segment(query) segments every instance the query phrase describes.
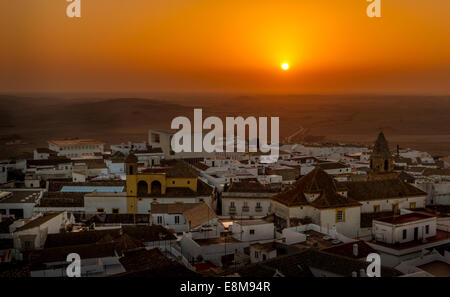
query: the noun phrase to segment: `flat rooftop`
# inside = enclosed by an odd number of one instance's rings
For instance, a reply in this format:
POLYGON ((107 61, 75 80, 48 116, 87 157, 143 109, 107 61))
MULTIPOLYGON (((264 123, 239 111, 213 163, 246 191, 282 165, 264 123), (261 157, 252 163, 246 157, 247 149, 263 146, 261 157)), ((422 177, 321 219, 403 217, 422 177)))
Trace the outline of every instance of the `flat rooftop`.
POLYGON ((0 191, 0 203, 34 203, 39 199, 40 195, 40 191, 19 191, 10 190, 6 191, 0 191))
POLYGON ((123 192, 124 188, 124 186, 63 186, 61 190, 61 192, 75 192, 90 193, 95 191, 100 192, 123 192))
POLYGON ((338 240, 333 239, 332 237, 326 234, 322 233, 312 230, 306 230, 308 231, 300 232, 306 235, 306 241, 301 243, 295 244, 293 246, 305 248, 303 247, 315 247, 319 249, 322 249, 342 244, 342 242, 338 240))
POLYGON ((435 217, 435 216, 423 213, 418 213, 413 213, 396 216, 387 217, 378 219, 375 220, 378 221, 395 225, 400 224, 402 224, 410 222, 418 221, 435 217))
POLYGON ((435 236, 426 238, 426 243, 423 243, 421 240, 398 244, 390 244, 378 242, 372 244, 374 244, 397 250, 402 250, 411 248, 418 247, 432 243, 446 240, 450 240, 450 232, 443 231, 438 229, 435 236))

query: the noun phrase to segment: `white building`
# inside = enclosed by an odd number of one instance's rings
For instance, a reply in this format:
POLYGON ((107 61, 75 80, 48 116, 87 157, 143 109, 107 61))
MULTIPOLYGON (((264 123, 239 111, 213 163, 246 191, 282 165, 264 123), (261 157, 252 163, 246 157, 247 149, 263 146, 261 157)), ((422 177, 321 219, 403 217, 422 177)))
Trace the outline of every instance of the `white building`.
POLYGON ((48 234, 58 233, 68 225, 74 223, 74 219, 71 215, 66 212, 50 214, 38 217, 30 221, 21 227, 16 229, 13 234, 14 243, 14 247, 19 250, 29 250, 43 248, 48 234))
POLYGON ((222 210, 222 216, 226 217, 245 218, 243 219, 263 217, 270 213, 271 198, 281 190, 267 185, 263 185, 258 182, 234 182, 221 194, 222 210))
POLYGON ((132 151, 146 150, 147 148, 147 144, 144 140, 144 142, 134 142, 128 141, 128 143, 122 143, 118 145, 111 145, 110 148, 112 154, 116 153, 114 152, 119 152, 123 154, 123 155, 127 155, 132 151))
POLYGON ((269 240, 274 240, 276 236, 275 231, 274 224, 270 222, 260 219, 256 220, 245 220, 233 221, 233 224, 231 225, 232 237, 240 241, 247 242, 251 242, 269 240))
POLYGON ((355 237, 359 234, 361 211, 361 204, 353 198, 348 197, 347 193, 347 189, 341 186, 328 174, 320 168, 316 168, 296 182, 289 189, 278 194, 273 197, 271 203, 271 210, 275 217, 275 222, 278 227, 283 228, 295 226, 305 223, 312 223, 330 229, 335 228, 338 232, 350 237, 355 237))
POLYGON ((373 237, 375 241, 366 242, 380 254, 382 263, 387 266, 393 267, 399 264, 403 261, 416 258, 422 254, 423 250, 450 243, 450 230, 448 226, 442 226, 437 223, 437 217, 425 213, 417 212, 413 212, 404 215, 382 218, 373 221, 373 237))
POLYGON ((52 140, 48 141, 49 149, 58 153, 58 156, 64 156, 68 158, 82 158, 88 156, 93 156, 96 154, 104 154, 104 143, 93 139, 73 139, 71 140, 52 140))
POLYGON ((9 216, 14 215, 16 219, 28 219, 32 217, 35 205, 39 202, 43 195, 43 191, 32 191, 24 189, 7 189, 0 191, 0 213, 9 216))
POLYGON ((0 165, 0 184, 6 183, 7 181, 8 176, 7 167, 6 165, 0 165))

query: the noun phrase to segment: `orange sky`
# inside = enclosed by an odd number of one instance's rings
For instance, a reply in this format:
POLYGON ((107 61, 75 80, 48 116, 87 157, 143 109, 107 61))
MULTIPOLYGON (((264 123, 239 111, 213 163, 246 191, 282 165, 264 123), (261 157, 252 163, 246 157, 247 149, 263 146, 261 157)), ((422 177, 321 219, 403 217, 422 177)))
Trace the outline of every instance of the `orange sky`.
POLYGON ((0 29, 2 44, 0 48, 0 92, 91 92, 95 91, 120 92, 169 92, 198 91, 276 93, 422 93, 450 94, 450 0, 382 0, 382 19, 371 19, 366 16, 367 1, 363 0, 253 0, 82 0, 82 19, 70 19, 65 16, 66 0, 8 0, 0 2, 0 29), (288 62, 291 68, 285 72, 280 69, 281 62, 288 62))

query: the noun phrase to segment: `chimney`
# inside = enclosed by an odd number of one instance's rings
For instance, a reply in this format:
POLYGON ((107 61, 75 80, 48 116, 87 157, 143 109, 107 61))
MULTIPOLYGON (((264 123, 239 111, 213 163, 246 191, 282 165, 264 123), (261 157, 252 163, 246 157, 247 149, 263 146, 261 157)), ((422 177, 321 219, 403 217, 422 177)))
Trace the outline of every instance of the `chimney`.
POLYGON ((354 244, 353 245, 353 255, 356 257, 358 257, 358 244, 356 243, 354 244))

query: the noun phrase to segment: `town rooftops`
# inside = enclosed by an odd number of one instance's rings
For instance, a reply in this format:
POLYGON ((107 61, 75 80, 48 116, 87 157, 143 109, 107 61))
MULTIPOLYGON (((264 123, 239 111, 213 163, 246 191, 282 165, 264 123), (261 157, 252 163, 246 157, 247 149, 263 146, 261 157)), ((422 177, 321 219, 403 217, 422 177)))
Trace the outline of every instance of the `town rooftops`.
POLYGON ((226 192, 231 193, 277 193, 281 190, 280 186, 266 185, 264 185, 257 181, 240 181, 238 182, 233 182, 226 190, 226 192))
POLYGON ((135 226, 123 226, 120 228, 115 229, 77 232, 70 232, 54 234, 49 234, 44 247, 48 248, 66 246, 71 246, 89 244, 93 244, 102 241, 102 242, 106 241, 105 237, 108 239, 114 240, 125 234, 133 238, 142 242, 148 242, 168 240, 176 240, 175 236, 162 226, 156 225, 148 226, 139 225, 135 226))
POLYGON ((52 158, 39 160, 27 160, 27 166, 35 167, 38 166, 55 166, 61 164, 71 164, 72 162, 71 160, 65 157, 56 157, 52 158))
POLYGON ((419 189, 405 182, 398 178, 392 179, 386 179, 363 181, 354 181, 344 182, 338 183, 343 187, 348 190, 347 196, 351 198, 360 201, 376 200, 390 198, 409 197, 424 196, 428 194, 419 189))
POLYGON ((346 191, 336 183, 333 178, 322 169, 318 167, 316 168, 293 184, 289 189, 274 196, 272 199, 287 206, 299 206, 310 205, 316 208, 354 207, 360 206, 360 203, 350 198, 345 197, 339 194, 338 191, 346 191), (310 203, 307 199, 304 193, 311 194, 318 194, 319 196, 310 203))
MULTIPOLYGON (((365 272, 370 263, 356 259, 349 258, 317 250, 318 249, 308 248, 292 254, 285 255, 254 264, 248 265, 238 271, 239 275, 243 277, 271 277, 275 276, 296 277, 310 277, 314 276, 311 269, 315 268, 338 275, 350 277, 354 271, 359 273, 362 268, 365 272)), ((381 266, 381 276, 388 277, 398 276, 402 274, 395 269, 381 266)))
POLYGON ((106 143, 93 139, 72 139, 70 140, 50 140, 47 142, 58 146, 63 146, 82 145, 101 145, 106 143))
POLYGON ((123 192, 124 190, 124 186, 63 186, 61 190, 61 192, 76 192, 91 193, 95 191, 98 192, 123 192))
POLYGON ((134 277, 136 276, 145 277, 193 277, 198 276, 196 273, 190 270, 183 265, 177 262, 168 259, 158 248, 155 248, 150 250, 142 249, 139 250, 126 252, 122 258, 120 258, 120 262, 127 271, 116 276, 134 277))
POLYGON ((23 226, 16 229, 15 232, 19 232, 37 227, 51 220, 61 214, 61 212, 56 213, 48 214, 47 214, 37 218, 27 223, 23 226))
POLYGON ((317 165, 324 170, 328 170, 339 169, 348 168, 348 166, 339 162, 322 162, 317 165))
POLYGON ((141 174, 156 174, 160 173, 164 174, 168 177, 177 178, 193 178, 198 177, 197 171, 189 166, 188 164, 183 161, 177 160, 162 160, 160 167, 153 167, 143 170, 141 174))
POLYGON ((394 216, 376 219, 376 221, 377 221, 394 225, 398 225, 416 221, 418 221, 426 219, 434 218, 435 216, 422 213, 418 213, 414 212, 415 213, 403 214, 405 215, 394 216))

